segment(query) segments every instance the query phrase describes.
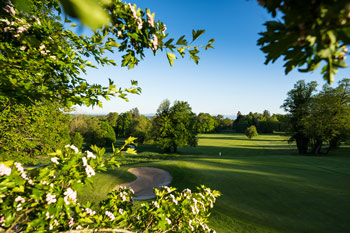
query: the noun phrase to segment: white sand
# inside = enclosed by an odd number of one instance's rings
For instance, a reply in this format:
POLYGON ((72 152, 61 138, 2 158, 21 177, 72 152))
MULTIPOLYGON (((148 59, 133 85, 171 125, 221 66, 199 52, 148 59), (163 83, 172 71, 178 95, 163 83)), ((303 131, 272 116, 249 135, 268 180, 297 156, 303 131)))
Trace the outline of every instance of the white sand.
POLYGON ((135 193, 135 200, 143 200, 150 199, 156 197, 153 191, 153 187, 158 189, 162 186, 168 185, 171 183, 172 177, 168 171, 162 169, 150 167, 138 167, 136 168, 130 168, 128 171, 135 175, 137 179, 131 182, 119 185, 114 188, 117 189, 121 186, 129 187, 133 189, 135 193))

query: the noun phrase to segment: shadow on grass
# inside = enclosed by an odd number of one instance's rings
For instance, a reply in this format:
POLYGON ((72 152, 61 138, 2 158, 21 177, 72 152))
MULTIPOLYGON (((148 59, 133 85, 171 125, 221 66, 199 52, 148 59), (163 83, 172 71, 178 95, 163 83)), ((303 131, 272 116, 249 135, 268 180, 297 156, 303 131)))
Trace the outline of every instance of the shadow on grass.
MULTIPOLYGON (((228 136, 229 137, 205 137, 201 136, 197 138, 199 139, 203 139, 218 140, 231 140, 248 141, 269 141, 278 142, 283 141, 281 142, 286 142, 289 140, 285 139, 267 139, 251 138, 253 139, 243 138, 235 137, 236 135, 228 136)), ((241 135, 237 135, 238 136, 243 136, 241 135)))
MULTIPOLYGON (((204 160, 200 159, 168 163, 158 163, 160 167, 170 171, 174 178, 174 182, 170 185, 178 187, 180 191, 184 188, 193 189, 201 183, 213 189, 220 190, 224 195, 218 199, 215 209, 221 213, 227 215, 232 218, 247 221, 262 226, 271 228, 279 232, 312 232, 317 233, 340 232, 344 233, 349 232, 350 227, 345 224, 349 216, 350 201, 348 197, 350 193, 348 186, 348 177, 341 174, 331 173, 316 169, 313 165, 314 158, 303 157, 294 158, 295 162, 294 166, 287 166, 290 159, 284 159, 280 162, 276 162, 271 159, 264 162, 257 157, 250 159, 248 157, 239 159, 243 164, 233 162, 227 163, 223 160, 204 160), (304 165, 305 160, 309 160, 309 165, 304 165), (244 162, 253 163, 250 165, 244 164, 244 162), (269 165, 272 160, 274 166, 269 165)), ((317 161, 331 169, 336 169, 342 161, 341 159, 335 164, 330 164, 323 160, 317 161)))
POLYGON ((221 151, 221 157, 224 158, 228 156, 232 157, 233 156, 246 156, 269 155, 298 155, 297 150, 292 147, 287 149, 288 145, 279 146, 254 146, 248 145, 250 146, 236 147, 225 147, 221 146, 217 147, 215 146, 204 146, 190 147, 186 147, 179 149, 179 154, 184 155, 210 156, 210 157, 214 156, 219 158, 219 154, 221 151))

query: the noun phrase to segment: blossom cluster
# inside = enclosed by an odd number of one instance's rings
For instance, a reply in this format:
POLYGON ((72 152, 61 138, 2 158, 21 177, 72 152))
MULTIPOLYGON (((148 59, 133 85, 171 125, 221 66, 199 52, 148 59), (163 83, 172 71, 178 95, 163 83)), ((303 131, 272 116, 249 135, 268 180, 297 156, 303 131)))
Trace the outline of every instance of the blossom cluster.
POLYGON ((128 5, 132 13, 133 17, 137 22, 138 28, 140 30, 142 29, 143 23, 141 18, 137 16, 137 13, 134 5, 132 5, 129 3, 128 5))
MULTIPOLYGON (((86 152, 86 156, 81 153, 73 153, 74 149, 70 150, 56 153, 58 157, 53 157, 53 164, 43 168, 34 168, 40 171, 26 172, 20 163, 12 163, 0 164, 0 182, 7 180, 4 184, 10 184, 14 181, 21 181, 26 191, 22 193, 12 191, 19 187, 9 187, 2 197, 0 194, 0 226, 6 229, 10 229, 15 219, 35 206, 28 215, 34 221, 41 221, 42 232, 75 229, 97 229, 102 226, 110 228, 131 226, 133 230, 145 229, 145 224, 159 231, 176 227, 179 232, 183 232, 191 230, 195 232, 214 232, 206 225, 209 206, 208 200, 215 202, 217 194, 208 189, 202 188, 199 193, 193 193, 188 189, 178 194, 175 188, 164 186, 161 191, 156 191, 157 198, 149 204, 142 204, 140 208, 134 210, 131 199, 134 190, 123 187, 108 194, 107 200, 101 201, 99 210, 90 209, 91 204, 79 205, 77 198, 77 193, 73 188, 89 175, 78 165, 82 163, 84 167, 89 166, 89 159, 97 157, 91 152, 86 152), (29 180, 28 176, 39 181, 35 186, 29 185, 29 182, 23 182, 24 177, 29 180), (153 221, 147 222, 154 216, 162 216, 153 221), (162 228, 158 228, 159 221, 163 221, 162 228), (8 213, 17 217, 10 219, 8 213), (61 173, 57 178, 53 175, 61 173), (58 162, 62 167, 55 166, 58 162), (70 165, 72 169, 67 169, 70 165), (180 212, 181 218, 178 218, 180 212)), ((32 223, 23 218, 16 223, 23 231, 30 232, 34 230, 29 228, 32 223)), ((93 149, 99 156, 104 157, 97 149, 93 149)))
POLYGON ((6 165, 2 164, 0 164, 0 176, 4 176, 4 175, 8 176, 12 174, 11 173, 12 169, 7 167, 6 165))
MULTIPOLYGON (((32 25, 30 24, 28 24, 22 19, 15 17, 16 13, 13 4, 12 5, 11 1, 8 1, 6 5, 3 8, 4 11, 11 15, 15 18, 15 21, 10 22, 8 19, 0 19, 0 22, 4 23, 7 26, 3 27, 2 27, 4 32, 15 32, 11 35, 15 38, 16 38, 20 37, 22 33, 26 32, 32 25)), ((37 18, 37 20, 40 24, 40 22, 37 18)))
POLYGON ((29 179, 21 164, 22 163, 17 162, 13 163, 15 164, 17 170, 20 174, 20 175, 23 179, 27 180, 30 185, 34 185, 34 183, 32 179, 29 179))
POLYGON ((96 214, 96 211, 94 211, 89 208, 85 208, 85 212, 90 215, 92 215, 96 214))
POLYGON ((71 200, 74 204, 77 200, 77 192, 70 188, 68 188, 64 193, 65 196, 64 199, 65 204, 67 205, 71 204, 70 203, 71 200))
POLYGON ((17 202, 19 202, 16 207, 17 209, 15 210, 19 211, 23 209, 22 204, 26 203, 25 202, 25 199, 23 197, 19 196, 17 197, 16 197, 14 201, 17 202))
POLYGON ((73 150, 75 153, 79 153, 79 150, 76 146, 72 145, 65 145, 65 148, 69 148, 73 150))
POLYGON ((113 213, 109 211, 105 211, 105 213, 111 220, 112 221, 116 220, 115 219, 115 217, 113 213))
POLYGON ((57 199, 56 201, 56 195, 49 193, 46 195, 46 201, 48 205, 49 203, 49 205, 53 203, 56 203, 57 199))
POLYGON ((82 157, 83 165, 85 167, 85 171, 87 175, 87 177, 90 177, 95 175, 95 172, 92 167, 88 164, 87 159, 86 157, 82 157))

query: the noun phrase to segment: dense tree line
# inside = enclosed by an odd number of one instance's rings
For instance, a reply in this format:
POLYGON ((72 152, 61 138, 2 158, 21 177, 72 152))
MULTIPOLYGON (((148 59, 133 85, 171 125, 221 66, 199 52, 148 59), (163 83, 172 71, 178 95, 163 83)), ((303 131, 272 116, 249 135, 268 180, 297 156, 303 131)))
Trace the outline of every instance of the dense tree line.
POLYGON ((290 124, 289 131, 291 135, 290 141, 295 141, 300 154, 312 153, 313 154, 319 154, 324 144, 328 145, 326 154, 332 149, 338 147, 342 141, 347 141, 350 137, 350 79, 343 79, 338 86, 333 88, 327 84, 323 86, 322 91, 316 92, 317 82, 306 83, 302 80, 297 82, 292 90, 288 91, 288 96, 282 106, 288 113, 288 117, 290 124))
POLYGON ((266 110, 263 114, 251 113, 245 116, 239 112, 235 121, 221 115, 213 116, 208 113, 193 113, 189 104, 183 101, 175 101, 172 107, 168 100, 163 101, 160 105, 155 116, 147 117, 141 114, 137 108, 122 113, 111 112, 104 116, 72 115, 63 112, 59 104, 45 103, 39 103, 30 107, 26 105, 12 105, 4 100, 2 104, 0 122, 1 131, 0 136, 1 152, 9 154, 15 152, 23 155, 33 157, 54 151, 58 147, 71 143, 82 149, 93 145, 109 147, 119 138, 125 138, 132 136, 137 138, 136 143, 154 143, 166 152, 176 152, 179 146, 197 146, 197 133, 206 133, 219 132, 225 130, 233 130, 242 134, 251 126, 255 126, 259 133, 270 133, 284 129, 281 123, 285 119, 285 115, 272 115, 266 110))
POLYGON ((245 133, 246 129, 250 127, 251 126, 255 126, 258 133, 272 133, 276 131, 284 131, 287 129, 287 125, 288 123, 285 115, 279 114, 275 114, 271 115, 269 111, 265 110, 262 114, 260 113, 253 113, 251 111, 248 115, 244 115, 239 111, 235 120, 232 127, 235 132, 241 133, 245 133))

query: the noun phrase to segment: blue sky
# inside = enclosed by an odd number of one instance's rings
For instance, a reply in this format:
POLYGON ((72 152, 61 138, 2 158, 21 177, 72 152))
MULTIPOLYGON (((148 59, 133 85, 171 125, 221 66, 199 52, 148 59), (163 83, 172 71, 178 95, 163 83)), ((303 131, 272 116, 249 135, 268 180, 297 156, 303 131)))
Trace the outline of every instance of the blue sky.
MULTIPOLYGON (((105 114, 109 112, 124 112, 136 107, 144 114, 154 113, 163 99, 188 101, 195 113, 206 112, 212 114, 235 115, 239 110, 244 114, 251 112, 262 112, 266 109, 273 113, 284 113, 280 107, 288 92, 298 80, 317 81, 321 87, 325 83, 322 79, 319 71, 307 74, 294 71, 285 76, 282 61, 264 66, 265 56, 256 44, 259 37, 258 33, 264 30, 263 23, 271 18, 264 8, 260 7, 255 0, 220 0, 216 1, 198 0, 179 0, 175 1, 165 0, 138 0, 129 2, 136 3, 139 8, 148 8, 155 13, 155 20, 161 20, 166 24, 171 37, 177 38, 184 34, 191 38, 192 29, 205 29, 206 32, 197 43, 202 45, 211 38, 215 38, 214 49, 199 53, 201 58, 198 66, 188 58, 176 60, 173 67, 169 66, 165 53, 161 53, 156 56, 149 52, 144 60, 135 68, 130 70, 119 67, 102 67, 98 70, 90 70, 86 77, 88 81, 107 85, 107 77, 113 78, 118 86, 125 87, 130 87, 130 80, 138 80, 139 85, 142 89, 142 95, 129 95, 129 103, 117 98, 108 101, 104 101, 103 108, 76 107, 76 113, 99 114, 105 114)), ((346 71, 341 71, 336 77, 336 82, 345 77, 346 71)), ((113 56, 117 61, 121 61, 117 53, 113 56)))

